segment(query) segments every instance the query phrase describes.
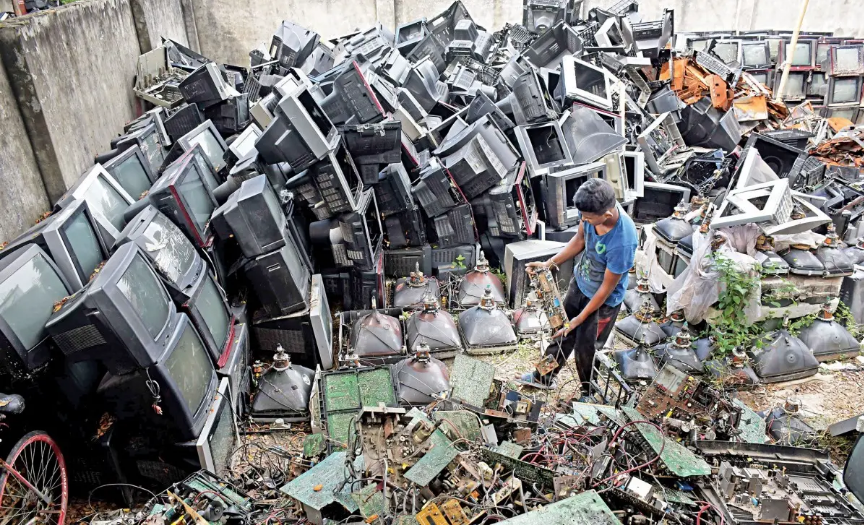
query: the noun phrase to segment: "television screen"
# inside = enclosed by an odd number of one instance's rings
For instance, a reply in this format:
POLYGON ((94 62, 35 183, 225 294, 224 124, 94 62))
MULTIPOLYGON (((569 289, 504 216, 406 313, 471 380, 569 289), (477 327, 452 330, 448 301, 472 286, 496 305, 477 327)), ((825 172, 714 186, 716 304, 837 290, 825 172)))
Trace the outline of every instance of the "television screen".
POLYGON ((191 324, 186 323, 181 336, 175 348, 165 363, 167 370, 179 391, 182 395, 190 413, 195 414, 208 390, 213 373, 213 367, 209 356, 201 340, 191 324))
POLYGON ((324 137, 328 136, 334 127, 329 118, 322 110, 311 94, 308 89, 304 89, 298 96, 298 99, 309 114, 313 121, 324 137))
POLYGON ((29 260, 12 275, 0 284, 0 318, 7 324, 24 348, 29 349, 35 346, 48 335, 45 326, 53 312, 54 304, 68 295, 66 286, 49 263, 41 253, 29 260))
POLYGON ((767 49, 763 42, 757 43, 759 44, 744 45, 743 50, 743 66, 755 66, 770 64, 770 59, 767 55, 767 49))
POLYGON ((818 66, 824 63, 828 58, 830 50, 833 44, 827 43, 818 43, 816 50, 816 62, 818 66))
POLYGON ((170 300, 157 276, 144 259, 136 255, 124 273, 117 282, 117 287, 130 303, 154 340, 158 338, 160 334, 169 321, 171 313, 170 300))
POLYGON ((118 231, 122 231, 125 224, 124 213, 129 206, 129 204, 117 190, 105 181, 103 177, 97 175, 86 191, 84 197, 92 211, 97 214, 101 215, 113 225, 118 231))
POLYGON ((715 45, 714 50, 715 53, 723 62, 728 63, 734 62, 738 60, 739 42, 728 42, 720 41, 715 45))
POLYGON ((798 74, 791 73, 788 78, 788 82, 784 96, 786 98, 803 98, 805 94, 806 75, 802 73, 798 74))
POLYGON ((166 153, 159 142, 157 133, 156 133, 155 126, 152 131, 144 135, 140 146, 150 164, 151 172, 157 173, 164 160, 166 153))
POLYGON ((96 232, 88 217, 85 213, 79 213, 67 222, 63 231, 67 245, 79 269, 83 274, 83 280, 85 284, 90 276, 103 260, 102 249, 96 232))
POLYGON ((576 82, 576 86, 580 89, 588 92, 601 98, 608 98, 606 78, 603 72, 594 68, 584 66, 578 63, 574 63, 574 69, 576 82))
POLYGON ((144 249, 153 260, 154 264, 167 279, 176 283, 183 276, 187 274, 191 266, 196 261, 196 252, 194 247, 187 237, 163 214, 157 213, 147 227, 143 235, 146 240, 144 249))
POLYGON ((767 85, 768 81, 768 74, 767 70, 762 72, 755 72, 751 73, 754 79, 764 85, 767 85))
POLYGON ((200 144, 211 163, 214 167, 220 167, 224 165, 223 157, 224 153, 219 140, 215 137, 211 128, 205 128, 202 132, 189 139, 190 146, 200 144))
POLYGON ((830 112, 829 117, 836 118, 844 118, 854 122, 856 114, 858 107, 853 107, 851 108, 839 108, 831 109, 830 112))
POLYGON ((230 318, 226 309, 223 297, 212 277, 207 276, 204 281, 203 288, 199 295, 192 306, 198 310, 218 347, 223 349, 230 330, 230 318))
POLYGON ((837 47, 835 54, 835 60, 834 69, 837 71, 855 71, 860 69, 859 54, 859 48, 857 47, 852 48, 848 47, 837 47))
POLYGON ((199 231, 204 232, 207 224, 215 208, 215 205, 208 190, 203 181, 201 173, 196 164, 183 179, 177 187, 188 209, 187 210, 199 231))
POLYGON ((860 98, 860 91, 859 80, 856 76, 852 78, 838 78, 834 79, 834 83, 832 103, 851 103, 858 102, 860 98))
POLYGON ((798 42, 792 55, 792 66, 811 66, 811 42, 798 42))
POLYGON ((146 172, 137 155, 131 155, 123 161, 116 165, 106 169, 120 184, 133 199, 138 200, 144 192, 150 189, 151 183, 146 172))

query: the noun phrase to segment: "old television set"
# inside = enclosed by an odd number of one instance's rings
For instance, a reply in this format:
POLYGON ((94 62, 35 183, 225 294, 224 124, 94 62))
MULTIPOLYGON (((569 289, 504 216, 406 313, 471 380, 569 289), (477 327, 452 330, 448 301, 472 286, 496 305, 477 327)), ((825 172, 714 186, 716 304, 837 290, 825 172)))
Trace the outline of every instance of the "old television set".
POLYGON ((270 350, 281 344, 284 350, 290 354, 292 362, 314 369, 318 363, 324 370, 334 368, 334 343, 332 318, 322 275, 316 274, 312 276, 307 300, 308 306, 299 312, 279 317, 271 318, 263 311, 255 312, 250 329, 252 343, 255 347, 270 350))
POLYGON ((742 48, 742 42, 739 40, 724 40, 716 40, 712 51, 726 64, 738 63, 742 63, 742 57, 743 53, 742 48))
POLYGON ((137 200, 141 198, 142 194, 149 190, 156 178, 151 170, 149 162, 139 147, 136 144, 103 164, 104 169, 120 184, 133 199, 137 200))
POLYGON ((78 200, 73 202, 61 211, 38 223, 0 250, 0 258, 5 258, 30 244, 38 245, 53 261, 72 290, 79 290, 85 286, 93 273, 103 261, 108 259, 109 252, 100 235, 97 221, 85 201, 78 200))
POLYGON ((286 222, 286 218, 277 195, 271 187, 266 176, 261 175, 243 182, 236 194, 236 198, 231 198, 223 213, 226 221, 245 256, 252 258, 277 249, 283 246, 285 242, 283 232, 286 222))
POLYGON ((115 146, 118 150, 122 151, 136 144, 142 152, 149 163, 151 173, 158 173, 160 168, 164 161, 167 153, 164 145, 160 140, 159 131, 156 125, 152 123, 141 128, 131 132, 119 138, 115 146))
MULTIPOLYGON (((503 267, 506 278, 506 291, 508 299, 508 305, 512 308, 517 309, 523 306, 531 290, 530 277, 526 271, 527 264, 536 261, 545 261, 559 252, 566 244, 562 242, 531 239, 522 241, 506 244, 503 267)), ((566 294, 573 271, 575 261, 571 259, 560 266, 554 274, 561 294, 566 294)))
MULTIPOLYGON (((807 80, 809 76, 809 71, 790 71, 786 87, 783 96, 783 100, 796 101, 803 100, 806 96, 806 92, 807 80)), ((775 75, 774 83, 775 82, 774 91, 778 90, 782 75, 775 75)))
POLYGON ((814 71, 811 75, 810 81, 807 85, 806 95, 810 99, 819 103, 823 103, 828 91, 828 78, 826 73, 814 71))
POLYGON ((690 202, 691 192, 690 188, 668 184, 645 181, 644 186, 644 196, 635 202, 631 216, 636 222, 649 223, 671 216, 674 212, 674 207, 683 201, 690 202))
POLYGON ((837 104, 859 104, 862 97, 862 77, 830 77, 828 83, 828 90, 826 98, 826 105, 830 106, 837 104))
POLYGON ((496 237, 523 238, 533 236, 538 218, 538 210, 529 176, 528 177, 526 162, 520 162, 514 168, 510 170, 502 183, 471 203, 478 220, 485 217, 490 234, 496 237))
POLYGON ((209 119, 176 141, 175 147, 179 146, 184 152, 188 152, 196 145, 200 145, 215 171, 220 171, 226 164, 224 160, 224 156, 227 146, 219 132, 211 121, 209 119))
POLYGON ((741 42, 741 63, 744 68, 751 69, 755 68, 757 69, 770 67, 771 63, 770 49, 767 41, 755 41, 753 42, 741 42))
POLYGON ((856 105, 852 105, 850 106, 843 106, 827 107, 822 110, 822 115, 827 118, 843 118, 855 123, 860 108, 856 105))
POLYGON ((767 87, 774 84, 775 71, 772 69, 762 69, 758 70, 753 70, 747 71, 754 79, 762 84, 767 87))
POLYGON ((127 243, 134 243, 149 260, 160 276, 174 300, 181 303, 188 299, 194 290, 194 286, 200 279, 200 274, 206 271, 206 264, 186 235, 170 220, 155 207, 150 204, 131 219, 115 243, 115 249, 127 243))
POLYGON ((318 105, 305 86, 300 86, 294 93, 283 98, 277 107, 277 114, 257 140, 255 146, 264 160, 269 164, 288 162, 297 173, 313 165, 334 149, 339 138, 336 128, 318 105))
POLYGON ((817 40, 813 39, 798 39, 794 50, 790 49, 791 45, 791 41, 783 40, 780 49, 780 55, 778 59, 778 64, 790 59, 792 68, 814 68, 816 65, 815 61, 817 40))
POLYGON ((634 198, 640 198, 644 196, 645 168, 645 160, 644 153, 640 151, 626 151, 621 154, 622 166, 626 180, 627 191, 625 194, 625 200, 630 200, 634 198))
POLYGON ((606 162, 596 162, 580 166, 570 167, 560 171, 548 173, 545 177, 545 185, 543 196, 546 213, 546 224, 551 228, 558 230, 566 229, 577 224, 579 220, 579 213, 574 201, 576 193, 583 183, 590 178, 605 178, 606 172, 606 162))
POLYGON ((230 97, 229 87, 222 75, 217 64, 208 61, 190 73, 179 83, 178 88, 186 102, 200 105, 206 107, 225 100, 230 97))
POLYGON ((62 305, 45 326, 54 341, 70 362, 95 360, 103 362, 113 373, 125 373, 138 368, 145 368, 154 365, 169 347, 178 321, 177 311, 165 287, 145 256, 134 243, 128 243, 117 250, 89 285, 62 305))
POLYGON ((572 55, 561 58, 561 74, 556 90, 556 97, 561 105, 566 107, 577 101, 607 109, 612 109, 611 88, 609 78, 603 69, 586 62, 576 59, 572 55))
POLYGON ((857 45, 850 45, 832 46, 829 53, 830 59, 830 71, 832 76, 852 76, 864 74, 864 45, 859 44, 857 45))
POLYGON ((290 229, 284 230, 285 242, 281 248, 258 256, 247 262, 244 267, 246 275, 257 295, 257 299, 265 311, 272 317, 278 317, 296 312, 308 306, 308 294, 311 270, 307 264, 307 260, 301 252, 300 244, 290 229))
POLYGON ((149 193, 149 202, 171 220, 191 239, 201 248, 209 244, 208 224, 211 216, 217 205, 216 201, 208 184, 209 174, 190 152, 186 153, 154 184, 149 193))
POLYGON ((359 64, 355 61, 348 61, 340 70, 332 71, 335 76, 331 82, 315 94, 318 103, 334 125, 346 125, 372 123, 383 120, 385 112, 362 72, 359 64))
POLYGON ((531 176, 536 177, 548 172, 553 168, 572 164, 572 158, 563 132, 557 121, 551 121, 538 124, 519 126, 515 128, 517 142, 521 151, 525 154, 531 176))
POLYGON ((270 56, 277 60, 280 67, 287 69, 301 66, 314 50, 320 39, 318 34, 288 21, 282 21, 281 25, 273 35, 269 52, 270 56))
POLYGON ((234 394, 227 378, 222 378, 219 383, 216 392, 211 401, 203 427, 197 439, 177 444, 181 449, 194 450, 194 454, 187 454, 186 461, 196 470, 205 470, 217 476, 225 476, 228 472, 231 456, 237 445, 236 441, 237 435, 234 408, 237 406, 232 403, 231 399, 234 394))
POLYGON ((227 155, 230 157, 232 166, 242 159, 246 159, 257 153, 255 146, 257 139, 261 136, 262 132, 257 125, 253 123, 237 136, 227 147, 227 155))
POLYGON ((205 121, 204 115, 196 104, 191 104, 187 103, 182 106, 170 111, 169 116, 165 118, 163 124, 166 129, 168 135, 175 141, 194 129, 205 121))
POLYGON ((363 193, 363 185, 362 181, 351 156, 345 147, 343 141, 339 139, 338 146, 310 170, 315 185, 328 210, 331 214, 354 211, 360 207, 363 193))
POLYGON ((38 245, 30 245, 14 252, 0 261, 0 348, 5 366, 0 367, 0 374, 19 378, 37 370, 49 362, 51 355, 48 343, 48 332, 45 327, 53 312, 54 305, 70 294, 70 289, 59 269, 38 245))
POLYGON ((213 275, 205 265, 205 269, 191 289, 189 297, 180 305, 183 312, 187 314, 198 332, 214 363, 220 368, 227 361, 233 337, 234 327, 234 317, 231 312, 223 289, 216 281, 213 275))
POLYGON ((112 246, 126 223, 124 212, 135 201, 113 177, 108 174, 102 166, 97 164, 84 173, 78 180, 54 206, 55 213, 71 205, 77 200, 83 200, 87 202, 89 210, 99 226, 99 233, 106 246, 112 246))
POLYGON ((181 313, 170 327, 166 343, 154 363, 148 366, 146 370, 137 370, 121 374, 111 370, 102 380, 97 391, 100 396, 112 409, 112 413, 122 420, 130 420, 149 429, 168 426, 175 430, 179 439, 191 440, 199 437, 205 424, 219 380, 209 355, 199 335, 186 315, 181 313), (153 403, 152 388, 158 388, 162 415, 156 415, 150 407, 153 403))

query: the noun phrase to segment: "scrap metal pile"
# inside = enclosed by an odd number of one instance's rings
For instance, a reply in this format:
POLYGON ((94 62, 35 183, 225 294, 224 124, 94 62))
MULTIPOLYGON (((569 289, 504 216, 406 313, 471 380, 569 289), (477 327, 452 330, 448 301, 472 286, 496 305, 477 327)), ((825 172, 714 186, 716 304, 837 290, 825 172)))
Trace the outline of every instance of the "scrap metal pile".
POLYGON ((526 0, 523 21, 495 32, 479 27, 459 0, 439 15, 391 29, 378 25, 329 42, 290 21, 281 22, 269 48, 253 50, 249 68, 219 65, 171 41, 140 58, 135 94, 157 107, 143 117, 174 144, 165 161, 202 147, 221 183, 211 191, 215 209, 197 245, 211 251, 230 303, 248 308, 248 367, 225 375, 223 424, 208 421, 197 440, 202 470, 115 523, 286 523, 466 525, 490 523, 717 524, 794 523, 834 525, 864 524, 864 516, 846 497, 837 467, 816 446, 815 432, 798 418, 797 401, 759 415, 736 398, 737 389, 814 375, 820 362, 858 355, 857 324, 864 322, 864 223, 862 121, 863 45, 850 39, 821 35, 772 32, 730 35, 676 34, 671 9, 658 20, 643 21, 635 0, 585 12, 577 0, 526 0), (538 353, 568 320, 561 303, 574 267, 528 276, 526 263, 547 260, 576 235, 580 222, 573 196, 584 181, 597 176, 611 182, 621 207, 641 226, 641 242, 615 338, 597 343, 589 404, 515 385, 479 356, 527 350, 541 376, 557 365, 538 353), (255 442, 256 435, 295 435, 294 447, 255 442), (776 98, 783 64, 792 61, 786 92, 776 98), (213 140, 188 138, 212 128, 213 140))

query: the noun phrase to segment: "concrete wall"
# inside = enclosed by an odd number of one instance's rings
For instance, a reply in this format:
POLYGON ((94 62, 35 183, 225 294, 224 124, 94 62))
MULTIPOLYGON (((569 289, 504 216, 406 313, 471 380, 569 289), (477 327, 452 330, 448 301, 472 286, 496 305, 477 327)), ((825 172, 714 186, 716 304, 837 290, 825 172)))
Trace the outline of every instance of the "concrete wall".
MULTIPOLYGON (((318 32, 327 39, 342 35, 358 27, 370 27, 377 19, 393 30, 398 25, 423 17, 433 17, 450 5, 453 0, 260 0, 251 7, 238 0, 190 0, 194 6, 202 53, 215 60, 241 65, 248 64, 248 52, 261 44, 269 45, 271 36, 281 20, 287 19, 318 32)), ((664 8, 675 8, 676 31, 686 31, 768 29, 793 29, 803 0, 640 0, 640 11, 646 20, 658 19, 664 8)), ((833 31, 838 34, 864 37, 864 20, 861 0, 811 0, 803 30, 818 31, 833 31)), ((475 20, 489 30, 498 30, 507 22, 522 22, 522 0, 462 0, 475 20)), ((609 6, 614 0, 586 0, 585 9, 609 6)))
POLYGON ((16 101, 4 69, 0 66, 0 241, 11 239, 33 224, 40 214, 50 209, 51 204, 48 199, 16 101))
POLYGON ((53 204, 92 162, 95 155, 110 149, 110 142, 139 111, 139 105, 132 91, 138 56, 158 45, 161 35, 196 48, 198 40, 188 38, 186 27, 191 18, 183 8, 185 0, 81 0, 58 9, 34 14, 0 23, 0 163, 0 242, 15 237, 53 204))
MULTIPOLYGON (((675 31, 750 30, 776 29, 781 30, 792 30, 797 22, 803 0, 639 0, 639 10, 646 20, 658 19, 665 8, 675 9, 675 31)), ((864 36, 864 19, 861 15, 864 4, 859 0, 810 0, 802 28, 805 31, 831 31, 840 36, 864 36)), ((606 0, 586 0, 584 9, 607 6, 614 2, 606 0)))
POLYGON ((4 62, 17 95, 49 196, 54 201, 91 165, 96 154, 109 149, 109 142, 135 114, 135 99, 131 88, 140 51, 129 0, 94 0, 71 4, 64 9, 24 18, 19 22, 0 27, 0 42, 4 62))
POLYGON ((183 10, 180 3, 176 0, 130 0, 139 41, 139 46, 141 53, 149 51, 161 45, 161 37, 171 39, 185 46, 189 45, 184 22, 183 10))

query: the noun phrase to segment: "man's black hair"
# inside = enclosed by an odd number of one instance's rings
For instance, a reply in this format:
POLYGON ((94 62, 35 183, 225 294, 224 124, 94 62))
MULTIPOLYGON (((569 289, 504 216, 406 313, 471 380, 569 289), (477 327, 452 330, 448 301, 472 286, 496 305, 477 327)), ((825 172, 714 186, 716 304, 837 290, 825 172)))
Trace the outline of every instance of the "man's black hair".
POLYGON ((596 214, 601 214, 616 206, 616 198, 614 190, 610 183, 604 179, 600 178, 588 178, 578 189, 574 197, 574 206, 581 212, 596 214))

